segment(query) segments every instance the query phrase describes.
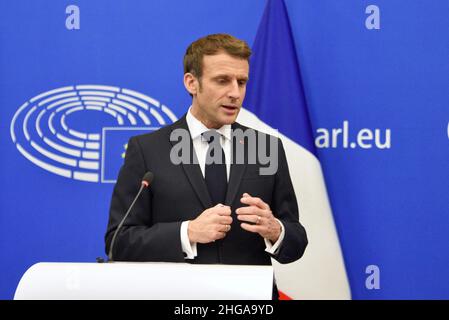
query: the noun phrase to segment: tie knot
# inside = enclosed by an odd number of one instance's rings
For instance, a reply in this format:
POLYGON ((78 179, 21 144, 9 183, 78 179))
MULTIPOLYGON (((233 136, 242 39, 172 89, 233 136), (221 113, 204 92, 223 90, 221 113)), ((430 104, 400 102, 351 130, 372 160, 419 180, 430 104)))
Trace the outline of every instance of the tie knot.
POLYGON ((203 133, 202 134, 202 138, 207 142, 210 144, 211 143, 217 139, 218 139, 222 136, 221 135, 218 131, 214 130, 210 130, 203 133))

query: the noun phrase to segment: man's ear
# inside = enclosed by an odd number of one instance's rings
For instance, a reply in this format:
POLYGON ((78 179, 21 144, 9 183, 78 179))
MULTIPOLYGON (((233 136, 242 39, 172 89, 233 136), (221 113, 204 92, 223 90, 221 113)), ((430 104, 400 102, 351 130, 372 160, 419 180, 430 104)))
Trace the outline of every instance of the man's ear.
POLYGON ((185 73, 184 76, 184 85, 186 89, 192 96, 196 95, 198 91, 199 85, 198 79, 191 73, 185 73))

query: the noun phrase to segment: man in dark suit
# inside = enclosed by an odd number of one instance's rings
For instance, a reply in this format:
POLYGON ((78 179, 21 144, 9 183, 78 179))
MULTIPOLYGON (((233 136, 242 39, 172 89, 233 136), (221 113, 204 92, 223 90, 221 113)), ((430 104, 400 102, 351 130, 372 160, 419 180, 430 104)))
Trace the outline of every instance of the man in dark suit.
POLYGON ((153 133, 132 137, 129 141, 124 164, 121 169, 112 197, 109 222, 105 238, 108 253, 113 234, 138 191, 142 177, 148 171, 154 172, 155 177, 149 189, 142 193, 116 239, 114 250, 115 260, 138 261, 151 261, 261 265, 271 264, 271 257, 282 263, 289 263, 301 258, 307 245, 307 238, 305 230, 298 220, 298 207, 291 181, 282 142, 276 138, 262 136, 255 130, 255 141, 232 133, 247 133, 250 129, 235 122, 243 101, 248 79, 250 50, 245 42, 224 34, 215 34, 199 39, 190 45, 184 58, 184 84, 192 99, 192 104, 187 113, 180 120, 153 133), (276 170, 269 174, 261 174, 263 165, 258 156, 255 162, 249 161, 250 151, 243 158, 243 162, 235 161, 237 147, 244 146, 248 150, 254 143, 257 147, 252 149, 256 156, 262 149, 276 155, 276 170), (178 161, 176 150, 178 143, 184 143, 184 150, 190 151, 186 161, 178 161), (180 132, 187 132, 187 139, 179 142, 180 132))

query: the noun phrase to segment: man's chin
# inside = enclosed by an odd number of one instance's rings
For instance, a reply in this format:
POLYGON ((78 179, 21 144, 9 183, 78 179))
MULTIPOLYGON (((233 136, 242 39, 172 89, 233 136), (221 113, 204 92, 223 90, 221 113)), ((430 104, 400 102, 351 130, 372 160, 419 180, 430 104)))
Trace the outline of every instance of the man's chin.
POLYGON ((239 113, 240 109, 235 109, 233 110, 223 110, 225 111, 221 113, 220 117, 221 123, 226 124, 233 124, 236 120, 239 113))
POLYGON ((229 116, 223 117, 221 120, 220 118, 222 125, 231 125, 236 121, 237 117, 237 115, 233 116, 229 116))

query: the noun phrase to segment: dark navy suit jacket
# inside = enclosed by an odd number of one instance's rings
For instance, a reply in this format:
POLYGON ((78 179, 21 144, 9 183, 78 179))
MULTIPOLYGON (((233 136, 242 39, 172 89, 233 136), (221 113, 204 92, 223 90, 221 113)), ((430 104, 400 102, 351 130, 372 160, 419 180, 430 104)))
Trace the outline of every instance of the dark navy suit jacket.
MULTIPOLYGON (((133 137, 129 141, 124 164, 121 169, 112 196, 109 221, 105 238, 107 253, 114 232, 138 191, 143 175, 148 171, 154 172, 154 179, 149 188, 142 193, 118 235, 114 247, 114 260, 131 261, 152 261, 257 265, 269 265, 271 255, 265 251, 266 246, 262 237, 258 234, 249 232, 242 229, 234 211, 243 205, 239 200, 245 191, 255 197, 259 197, 270 206, 273 213, 285 226, 285 237, 274 259, 281 263, 290 263, 300 258, 303 254, 308 242, 305 230, 298 220, 298 207, 290 176, 282 143, 278 139, 278 171, 272 175, 259 175, 259 169, 262 165, 258 163, 232 164, 225 204, 231 207, 233 220, 232 227, 224 239, 206 244, 197 244, 197 257, 192 260, 185 260, 181 245, 180 228, 183 221, 194 219, 206 209, 213 206, 199 164, 173 164, 170 158, 170 151, 176 143, 169 140, 172 131, 180 128, 188 130, 185 116, 178 121, 155 132, 133 137)), ((249 129, 237 123, 233 123, 232 128, 249 129)), ((193 145, 190 138, 190 150, 194 153, 193 145)))

